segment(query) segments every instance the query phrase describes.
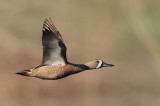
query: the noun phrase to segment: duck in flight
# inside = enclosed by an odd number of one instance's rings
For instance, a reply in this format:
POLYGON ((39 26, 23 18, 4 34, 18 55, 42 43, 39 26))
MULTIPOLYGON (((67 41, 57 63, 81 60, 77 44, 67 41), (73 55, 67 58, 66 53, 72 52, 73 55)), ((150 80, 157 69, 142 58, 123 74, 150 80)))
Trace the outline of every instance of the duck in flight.
POLYGON ((42 63, 38 66, 25 70, 15 73, 20 75, 34 77, 47 80, 55 80, 66 77, 70 75, 78 73, 86 70, 97 69, 104 67, 111 67, 115 65, 106 63, 99 59, 96 59, 85 64, 75 64, 68 62, 66 54, 66 49, 67 49, 65 45, 61 35, 54 25, 53 24, 51 20, 51 18, 46 18, 43 25, 42 32, 42 36, 43 54, 42 63))

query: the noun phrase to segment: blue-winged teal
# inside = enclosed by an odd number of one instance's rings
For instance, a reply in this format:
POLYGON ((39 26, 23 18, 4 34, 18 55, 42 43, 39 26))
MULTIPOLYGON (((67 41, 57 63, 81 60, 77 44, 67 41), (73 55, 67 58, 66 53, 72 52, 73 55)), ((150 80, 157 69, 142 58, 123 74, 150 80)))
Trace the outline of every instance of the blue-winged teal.
POLYGON ((54 80, 58 79, 63 78, 69 75, 74 74, 81 72, 85 70, 96 69, 104 67, 111 67, 115 65, 105 63, 101 60, 97 59, 92 61, 85 64, 74 64, 67 61, 66 52, 66 47, 63 40, 62 41, 62 37, 59 32, 53 24, 51 20, 51 18, 46 18, 44 22, 42 31, 43 31, 42 37, 43 51, 43 55, 42 64, 36 67, 21 71, 22 72, 15 73, 21 75, 35 77, 48 80, 54 80))

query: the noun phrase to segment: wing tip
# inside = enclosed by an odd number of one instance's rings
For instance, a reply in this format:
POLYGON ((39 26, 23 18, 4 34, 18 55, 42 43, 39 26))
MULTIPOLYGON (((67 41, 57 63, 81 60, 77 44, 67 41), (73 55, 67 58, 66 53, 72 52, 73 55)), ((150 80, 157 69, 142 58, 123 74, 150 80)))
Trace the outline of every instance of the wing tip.
POLYGON ((63 41, 62 38, 62 37, 57 29, 54 25, 52 21, 51 17, 47 17, 46 19, 45 17, 44 23, 42 29, 42 34, 46 33, 44 32, 49 32, 55 34, 57 38, 63 41))
POLYGON ((50 15, 49 17, 46 17, 45 20, 46 21, 52 20, 51 19, 50 15))
POLYGON ((46 17, 48 18, 45 18, 42 30, 45 31, 47 29, 48 30, 52 30, 53 32, 57 30, 53 24, 51 17, 46 17))

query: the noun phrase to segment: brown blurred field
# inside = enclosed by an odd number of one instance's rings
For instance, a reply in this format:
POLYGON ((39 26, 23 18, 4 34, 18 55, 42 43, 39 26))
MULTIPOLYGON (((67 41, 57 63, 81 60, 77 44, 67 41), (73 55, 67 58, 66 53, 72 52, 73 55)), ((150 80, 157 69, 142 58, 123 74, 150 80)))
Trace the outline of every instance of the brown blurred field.
POLYGON ((0 106, 160 106, 160 28, 160 0, 41 0, 37 1, 29 0, 0 0, 0 7, 0 57, 0 106), (44 19, 49 16, 52 18, 53 22, 63 37, 68 49, 67 52, 68 60, 75 63, 83 63, 95 59, 101 59, 116 66, 109 68, 104 68, 97 70, 92 70, 80 73, 60 80, 50 81, 33 78, 24 77, 13 74, 19 71, 25 69, 35 66, 41 63, 42 54, 41 37, 41 30, 44 19))

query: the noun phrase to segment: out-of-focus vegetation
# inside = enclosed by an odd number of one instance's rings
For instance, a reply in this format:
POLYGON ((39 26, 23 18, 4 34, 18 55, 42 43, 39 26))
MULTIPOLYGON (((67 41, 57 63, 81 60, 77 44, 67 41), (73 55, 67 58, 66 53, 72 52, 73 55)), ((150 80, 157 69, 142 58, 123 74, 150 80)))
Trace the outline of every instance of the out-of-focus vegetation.
POLYGON ((1 69, 0 78, 0 106, 159 106, 160 104, 160 45, 160 1, 158 0, 40 0, 36 1, 30 0, 1 0, 0 3, 0 53, 0 71, 1 69), (55 25, 62 35, 65 42, 68 48, 67 52, 68 58, 71 62, 78 63, 84 63, 91 60, 99 58, 109 63, 115 64, 115 66, 111 68, 104 68, 97 70, 92 70, 80 73, 60 80, 52 81, 43 80, 19 76, 13 73, 40 64, 42 56, 41 33, 42 26, 44 19, 49 16, 51 17, 55 25))

